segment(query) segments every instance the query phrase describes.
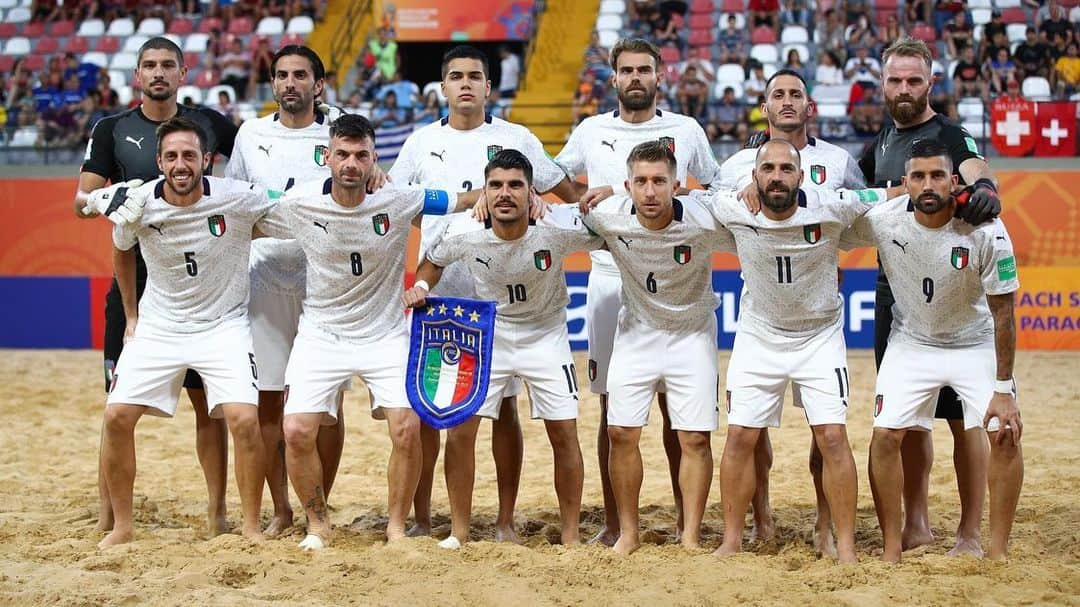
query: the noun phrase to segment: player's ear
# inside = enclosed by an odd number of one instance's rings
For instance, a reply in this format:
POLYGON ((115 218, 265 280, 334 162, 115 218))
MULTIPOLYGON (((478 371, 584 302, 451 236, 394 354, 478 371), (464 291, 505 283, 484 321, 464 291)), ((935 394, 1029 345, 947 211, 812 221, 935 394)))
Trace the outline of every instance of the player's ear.
POLYGON ((627 178, 627 180, 624 180, 624 189, 625 189, 627 193, 631 193, 630 182, 627 178))
POLYGON ((211 164, 212 158, 212 154, 209 152, 205 152, 203 158, 202 168, 204 172, 208 171, 211 164))
POLYGON ((808 100, 807 111, 807 119, 813 118, 816 114, 816 103, 812 100, 808 100))
POLYGON ((801 186, 804 180, 804 172, 801 168, 799 171, 799 177, 798 184, 801 186))
POLYGON ((953 173, 951 176, 951 190, 955 190, 958 186, 959 178, 957 174, 953 173))
POLYGON ((673 196, 677 193, 681 186, 680 180, 676 179, 673 182, 673 186, 672 190, 673 196))

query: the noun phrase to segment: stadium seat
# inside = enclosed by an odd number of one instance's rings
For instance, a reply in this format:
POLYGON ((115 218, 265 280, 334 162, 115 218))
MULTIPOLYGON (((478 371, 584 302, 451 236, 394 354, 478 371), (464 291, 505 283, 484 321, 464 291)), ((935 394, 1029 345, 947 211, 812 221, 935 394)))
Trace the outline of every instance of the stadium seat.
POLYGON ((782 60, 786 61, 790 50, 795 49, 798 53, 800 58, 800 62, 804 65, 808 64, 810 60, 810 51, 806 44, 789 44, 784 46, 780 56, 782 60))
POLYGON ((207 34, 195 33, 188 36, 187 37, 182 47, 183 51, 187 52, 202 53, 206 52, 209 38, 207 34))
POLYGON ((45 32, 45 22, 37 21, 39 22, 31 22, 22 27, 21 35, 28 38, 38 38, 43 36, 45 32))
POLYGON ((1080 6, 1075 6, 1070 9, 1068 14, 1068 18, 1070 22, 1075 23, 1073 24, 1080 22, 1080 6))
POLYGON ((966 119, 981 120, 984 113, 984 106, 982 100, 977 97, 967 97, 960 99, 957 103, 957 112, 961 119, 966 119))
POLYGON ((993 0, 996 8, 1002 9, 1017 8, 1021 8, 1022 4, 1021 0, 993 0))
POLYGON ((143 19, 139 24, 136 33, 147 36, 159 36, 165 34, 165 26, 163 21, 159 18, 152 18, 143 19))
POLYGON ((773 44, 755 44, 751 47, 750 56, 762 63, 775 63, 779 58, 778 48, 773 44))
POLYGON ((1051 90, 1049 82, 1046 78, 1035 76, 1028 76, 1023 81, 1021 85, 1022 95, 1030 99, 1039 100, 1048 100, 1051 96, 1051 90))
POLYGON ((191 85, 185 85, 178 88, 177 99, 181 101, 187 97, 191 97, 195 104, 203 104, 203 89, 197 86, 191 85))
POLYGON ((130 52, 121 52, 113 55, 108 67, 111 70, 134 70, 137 64, 137 54, 130 52))
MULTIPOLYGON (((0 22, 0 40, 9 38, 17 35, 18 31, 18 27, 16 24, 4 22, 0 22)), ((0 70, 1 71, 7 71, 5 70, 0 70)))
POLYGON ((15 57, 7 55, 0 55, 0 72, 9 72, 13 69, 16 59, 15 57))
POLYGON ((690 6, 690 11, 691 15, 697 14, 704 15, 711 15, 713 8, 712 0, 693 0, 690 6))
POLYGON ((719 30, 723 30, 727 28, 727 23, 729 15, 734 15, 736 20, 736 29, 744 29, 746 25, 746 18, 744 14, 740 13, 722 13, 718 21, 717 27, 719 30))
POLYGON ((18 0, 0 0, 0 9, 8 9, 13 8, 19 5, 18 0))
POLYGON ((193 22, 187 18, 178 16, 171 21, 168 28, 169 33, 180 35, 187 35, 193 32, 194 26, 193 22))
POLYGON ((253 24, 250 18, 243 17, 231 19, 228 26, 227 33, 236 36, 246 36, 253 33, 253 24))
POLYGON ((763 74, 766 79, 770 78, 778 69, 778 63, 763 63, 763 74))
POLYGON ((746 9, 746 5, 745 0, 723 0, 721 4, 721 11, 726 12, 743 13, 746 9))
POLYGON ((122 49, 125 52, 137 53, 144 43, 149 40, 149 36, 133 35, 125 39, 122 49))
POLYGON ((229 93, 229 98, 234 102, 236 101, 237 97, 235 90, 231 85, 219 84, 207 90, 204 99, 214 103, 216 103, 219 92, 224 90, 229 93))
POLYGON ((282 18, 270 16, 271 17, 265 17, 259 21, 255 31, 256 35, 267 35, 265 36, 279 35, 283 33, 285 24, 282 18))
POLYGON ((981 120, 962 121, 963 128, 973 137, 977 139, 983 139, 986 135, 986 126, 985 121, 981 120))
POLYGON ((58 52, 59 48, 59 40, 53 37, 42 37, 34 46, 34 54, 49 55, 58 52))
POLYGON ((116 87, 118 103, 123 107, 128 105, 133 100, 133 90, 131 86, 116 87))
POLYGON ((192 83, 201 88, 209 88, 215 86, 221 81, 217 70, 210 69, 201 71, 196 77, 192 79, 192 83))
POLYGON ((717 82, 737 82, 741 84, 746 79, 746 74, 741 65, 728 63, 720 65, 717 69, 716 78, 717 82))
POLYGON ((689 27, 693 29, 712 28, 714 24, 713 21, 713 17, 711 13, 707 14, 691 14, 689 21, 689 27))
POLYGON ((1002 21, 1007 24, 1027 24, 1027 17, 1026 12, 1021 8, 1015 7, 1013 8, 1006 8, 1002 10, 1002 21))
POLYGON ((423 88, 421 97, 426 99, 427 95, 432 91, 435 91, 440 103, 444 104, 448 101, 441 89, 441 81, 434 81, 426 84, 423 88))
POLYGON ((89 63, 97 65, 100 67, 108 67, 109 62, 106 54, 99 51, 91 51, 83 54, 80 60, 84 63, 89 63))
POLYGON ((780 42, 784 44, 793 43, 809 43, 809 32, 803 26, 797 25, 787 25, 782 29, 780 42))
POLYGON ((609 49, 616 44, 619 39, 619 34, 616 30, 603 29, 598 31, 600 44, 604 47, 609 49))
POLYGON ((751 31, 750 42, 755 45, 764 44, 776 44, 776 33, 773 28, 766 26, 760 26, 755 28, 751 31))
POLYGON ((850 97, 851 84, 825 85, 819 85, 813 87, 813 98, 816 103, 833 103, 846 104, 850 97))
POLYGON ((110 70, 108 73, 111 86, 115 87, 119 86, 123 86, 127 84, 127 76, 128 72, 119 70, 110 70))
POLYGON ((623 15, 626 10, 626 6, 624 0, 602 0, 600 7, 599 14, 604 14, 623 15))
POLYGON ((112 36, 121 37, 133 35, 135 32, 135 26, 133 20, 129 18, 124 17, 122 18, 118 18, 109 23, 106 34, 112 36))
POLYGON ((33 54, 25 56, 23 66, 26 69, 32 72, 37 72, 44 69, 46 66, 46 56, 33 54))
POLYGON ((992 4, 991 0, 968 0, 967 7, 972 10, 977 9, 992 9, 992 4))
POLYGON ((898 0, 874 0, 873 4, 875 13, 892 12, 896 13, 900 4, 898 0))
POLYGON ((618 31, 622 29, 623 21, 621 16, 606 14, 604 15, 599 15, 597 19, 596 29, 601 30, 613 30, 618 31))
POLYGON ((29 39, 21 36, 17 36, 8 39, 4 44, 3 52, 7 55, 18 57, 30 54, 31 50, 31 45, 29 39))
POLYGON ((985 24, 990 22, 992 17, 992 10, 988 8, 971 8, 972 22, 976 29, 982 29, 978 26, 986 25, 985 24))
POLYGON ((1012 23, 1007 25, 1006 26, 1006 34, 1010 42, 1019 41, 1023 41, 1026 36, 1027 25, 1023 23, 1012 23))
POLYGON ((4 22, 15 23, 26 23, 30 21, 32 15, 30 9, 22 6, 20 6, 9 9, 4 16, 4 22))
POLYGON ((93 50, 104 53, 114 53, 120 51, 120 41, 118 38, 111 36, 101 36, 96 42, 93 50))
POLYGON ((314 29, 314 22, 311 17, 304 15, 300 15, 290 19, 285 29, 285 33, 305 36, 311 33, 314 29))
POLYGON ((34 146, 37 141, 38 132, 37 127, 33 126, 19 127, 13 135, 9 143, 13 147, 25 147, 34 146))
POLYGON ((741 100, 744 98, 744 92, 742 82, 728 81, 718 81, 714 86, 714 98, 718 99, 722 98, 724 90, 729 87, 733 89, 734 93, 736 99, 741 100))
POLYGON ((210 17, 200 19, 198 26, 198 32, 204 34, 208 34, 215 30, 221 31, 224 27, 222 20, 218 18, 210 17))
POLYGON ((824 119, 841 119, 847 116, 846 104, 842 103, 836 103, 829 102, 825 103, 818 103, 816 106, 818 116, 824 119))
POLYGON ((689 45, 696 47, 706 47, 706 57, 711 51, 709 48, 713 41, 713 32, 711 26, 710 28, 698 29, 691 29, 688 39, 689 45))
POLYGON ((103 21, 99 19, 88 19, 80 23, 76 35, 86 37, 97 37, 105 35, 105 26, 103 21))
MULTIPOLYGON (((288 45, 303 45, 305 42, 305 38, 303 34, 295 33, 287 33, 278 40, 278 48, 288 45)), ((603 36, 600 37, 603 41, 603 36)), ((611 45, 606 45, 610 48, 611 45)))
POLYGON ((49 35, 55 37, 65 37, 74 35, 76 30, 74 21, 65 20, 63 21, 58 21, 51 24, 49 28, 49 35))
POLYGON ((664 45, 660 50, 661 62, 668 65, 673 65, 682 61, 682 57, 678 48, 670 45, 664 45))
POLYGON ((200 65, 202 62, 204 54, 196 52, 184 52, 183 57, 185 65, 190 69, 200 65))
POLYGON ((922 24, 918 24, 911 28, 910 36, 923 41, 929 45, 933 46, 937 38, 936 32, 933 26, 922 24))

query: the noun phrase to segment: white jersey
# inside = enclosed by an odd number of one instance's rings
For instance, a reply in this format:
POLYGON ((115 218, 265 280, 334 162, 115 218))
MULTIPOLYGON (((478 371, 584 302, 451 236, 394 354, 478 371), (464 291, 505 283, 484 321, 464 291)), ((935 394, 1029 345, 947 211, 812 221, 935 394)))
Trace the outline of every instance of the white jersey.
MULTIPOLYGON (((865 182, 862 172, 853 156, 843 148, 813 137, 808 137, 808 144, 800 150, 801 167, 804 172, 802 187, 832 190, 843 189, 865 189, 865 182)), ((721 166, 718 187, 740 191, 752 182, 752 175, 758 148, 742 149, 728 158, 721 166)))
POLYGON ((291 236, 299 242, 307 259, 308 279, 300 325, 333 337, 358 342, 376 341, 388 334, 404 328, 404 311, 400 298, 403 292, 406 248, 411 222, 420 213, 445 214, 457 205, 456 193, 390 185, 368 195, 356 208, 347 208, 334 201, 331 194, 332 179, 321 182, 308 182, 291 189, 283 195, 279 206, 269 218, 273 224, 265 233, 277 237, 291 236))
POLYGON ((204 176, 203 181, 203 197, 191 206, 175 206, 164 200, 164 177, 139 187, 154 192, 136 223, 114 227, 113 240, 117 248, 127 251, 139 243, 147 268, 148 277, 144 294, 139 303, 139 322, 174 333, 192 333, 211 329, 228 320, 246 317, 249 292, 248 265, 253 226, 265 227, 265 217, 278 202, 268 192, 247 182, 204 176))
MULTIPOLYGON (((403 185, 408 184, 451 191, 465 191, 482 188, 485 182, 484 169, 494 154, 503 149, 519 150, 532 164, 534 185, 538 191, 545 192, 555 187, 566 175, 548 156, 538 138, 525 127, 488 115, 483 123, 474 129, 462 130, 454 129, 447 118, 416 130, 407 138, 389 174, 394 183, 403 185)), ((475 291, 471 280, 463 266, 452 266, 444 274, 434 293, 443 295, 475 297, 475 291)), ((448 218, 425 216, 422 221, 420 248, 419 253, 421 260, 430 249, 435 239, 445 232, 448 218)))
POLYGON ((838 266, 840 233, 876 202, 885 200, 884 190, 830 191, 819 189, 799 189, 796 210, 792 216, 781 221, 771 220, 762 213, 751 214, 732 191, 718 192, 712 200, 712 210, 717 220, 734 235, 745 283, 740 308, 739 330, 747 330, 764 337, 806 338, 840 322, 842 303, 838 290, 838 266))
POLYGON ((481 223, 466 214, 451 218, 444 236, 428 251, 427 258, 437 266, 446 267, 455 262, 464 262, 470 269, 479 299, 496 301, 496 321, 517 325, 548 326, 560 319, 565 324, 565 311, 569 301, 563 269, 563 259, 574 251, 595 249, 603 245, 603 239, 590 233, 584 226, 576 209, 557 205, 527 230, 523 237, 512 241, 503 240, 494 233, 489 222, 481 223))
POLYGON ((718 305, 711 282, 713 251, 734 251, 734 243, 727 232, 717 225, 707 206, 693 196, 675 197, 674 202, 674 220, 662 230, 651 230, 642 226, 634 212, 632 199, 626 195, 607 198, 582 219, 588 228, 604 238, 622 277, 622 302, 624 318, 662 330, 677 331, 701 328, 718 305))
MULTIPOLYGON (((329 134, 329 123, 322 114, 316 112, 316 120, 309 126, 297 129, 286 127, 280 122, 278 112, 264 117, 246 121, 239 127, 232 155, 225 170, 225 177, 248 181, 267 189, 284 191, 296 184, 323 179, 330 174, 327 165, 329 134)), ((303 297, 305 285, 305 261, 301 247, 295 241, 270 238, 262 238, 252 242, 251 263, 252 288, 258 291, 286 294, 295 297, 303 297)))
MULTIPOLYGON (((621 118, 618 110, 587 118, 574 129, 563 148, 555 158, 555 162, 572 175, 586 174, 589 187, 611 186, 617 194, 625 194, 624 184, 628 177, 626 161, 634 146, 647 141, 665 141, 672 147, 676 160, 676 177, 684 186, 688 175, 695 177, 701 184, 712 186, 719 180, 720 170, 704 130, 695 120, 684 115, 658 109, 654 117, 644 122, 630 123, 621 118)), ((591 256, 593 264, 611 267, 613 263, 610 253, 596 250, 591 256)))
POLYGON ((902 195, 872 210, 855 222, 844 234, 844 243, 856 246, 876 246, 882 264, 892 284, 894 297, 891 340, 948 348, 962 348, 993 342, 995 326, 985 296, 1011 293, 1019 289, 1014 252, 1009 236, 1002 221, 997 220, 974 226, 955 218, 939 229, 927 228, 916 221, 909 196, 902 195))

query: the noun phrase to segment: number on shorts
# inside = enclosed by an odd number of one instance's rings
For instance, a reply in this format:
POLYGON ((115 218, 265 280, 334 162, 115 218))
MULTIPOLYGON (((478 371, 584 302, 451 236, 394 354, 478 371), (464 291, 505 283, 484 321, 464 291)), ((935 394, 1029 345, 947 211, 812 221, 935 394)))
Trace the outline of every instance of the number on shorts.
POLYGON ((472 182, 469 180, 464 180, 462 184, 462 190, 464 191, 468 191, 472 189, 472 182))
POLYGON ((930 277, 925 277, 922 284, 923 293, 926 298, 926 303, 931 303, 934 295, 934 282, 930 277))
POLYGON ((352 252, 350 255, 351 269, 353 276, 361 276, 363 272, 362 258, 360 252, 352 252))
POLYGON ((570 365, 565 364, 561 366, 568 385, 568 391, 572 394, 577 394, 578 389, 575 366, 572 362, 570 365))
POLYGON ((778 283, 782 284, 786 283, 788 284, 792 283, 791 260, 791 256, 775 256, 778 275, 778 283))
POLYGON ((527 294, 525 284, 505 285, 508 290, 509 300, 510 304, 527 301, 527 294))
POLYGON ((657 293, 658 289, 657 283, 654 276, 654 272, 650 272, 647 276, 645 283, 646 288, 648 292, 653 293, 657 293))
POLYGON ((257 366, 254 353, 249 352, 249 361, 253 379, 258 380, 258 375, 257 366))
POLYGON ((842 398, 846 398, 849 393, 850 389, 848 374, 848 370, 845 366, 840 368, 833 368, 837 377, 839 388, 839 396, 842 398))
POLYGON ((189 276, 193 277, 197 276, 198 272, 198 266, 196 261, 194 252, 189 251, 184 253, 184 256, 186 265, 186 269, 189 276))

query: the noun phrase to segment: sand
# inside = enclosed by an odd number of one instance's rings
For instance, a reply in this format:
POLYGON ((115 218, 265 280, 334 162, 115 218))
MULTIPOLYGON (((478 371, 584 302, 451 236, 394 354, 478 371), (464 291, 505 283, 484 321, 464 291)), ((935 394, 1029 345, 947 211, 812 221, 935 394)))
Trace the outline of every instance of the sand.
MULTIPOLYGON (((705 551, 691 554, 671 542, 674 518, 658 423, 647 428, 642 448, 647 470, 641 500, 647 545, 626 559, 598 546, 564 547, 550 543, 558 539, 558 512, 551 479, 551 457, 541 421, 523 420, 527 451, 517 515, 526 546, 492 543, 496 496, 488 423, 480 433, 473 541, 456 553, 439 549, 435 542, 448 534, 447 505, 440 464, 435 494, 436 538, 418 538, 387 546, 381 537, 386 513, 385 465, 389 449, 384 424, 369 419, 365 389, 350 392, 346 451, 331 501, 337 541, 318 554, 302 553, 295 546, 303 537, 302 518, 288 536, 255 546, 234 534, 205 539, 205 487, 194 453, 194 423, 190 406, 182 402, 176 419, 144 418, 137 431, 139 465, 136 483, 136 541, 104 552, 97 550, 95 473, 102 404, 100 353, 88 351, 0 351, 0 543, 0 605, 236 605, 273 604, 443 605, 808 604, 901 604, 950 605, 1080 604, 1080 451, 1077 447, 1080 353, 1021 353, 1017 362, 1025 427, 1026 478, 1007 564, 945 557, 959 516, 948 431, 942 423, 934 434, 937 462, 932 475, 931 517, 936 543, 907 554, 901 566, 887 566, 874 559, 881 542, 865 472, 874 386, 872 357, 862 351, 851 353, 852 409, 849 426, 859 472, 858 566, 839 566, 815 556, 808 543, 813 517, 813 491, 805 463, 809 432, 802 414, 789 408, 773 439, 776 455, 771 492, 779 527, 779 540, 732 559, 718 560, 708 553, 719 543, 722 526, 718 483, 714 480, 705 522, 705 551)), ((601 522, 599 479, 595 462, 597 398, 584 392, 579 433, 587 462, 582 533, 591 537, 601 522)), ((230 479, 229 520, 238 525, 239 499, 230 479)), ((724 439, 720 432, 713 438, 714 461, 719 461, 724 439)), ((264 498, 264 518, 269 519, 269 495, 264 498)))

